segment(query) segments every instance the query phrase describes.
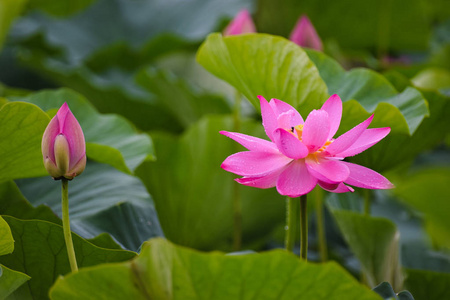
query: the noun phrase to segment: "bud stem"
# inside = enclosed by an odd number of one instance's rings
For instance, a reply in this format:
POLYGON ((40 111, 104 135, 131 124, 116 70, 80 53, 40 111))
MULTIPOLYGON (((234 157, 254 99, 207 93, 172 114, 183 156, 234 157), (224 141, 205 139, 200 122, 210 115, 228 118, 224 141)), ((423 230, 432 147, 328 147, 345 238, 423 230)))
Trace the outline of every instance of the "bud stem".
POLYGON ((72 272, 77 272, 78 270, 75 253, 71 234, 70 225, 69 215, 68 192, 68 180, 64 178, 61 179, 62 185, 62 216, 64 236, 68 255, 70 266, 72 272))

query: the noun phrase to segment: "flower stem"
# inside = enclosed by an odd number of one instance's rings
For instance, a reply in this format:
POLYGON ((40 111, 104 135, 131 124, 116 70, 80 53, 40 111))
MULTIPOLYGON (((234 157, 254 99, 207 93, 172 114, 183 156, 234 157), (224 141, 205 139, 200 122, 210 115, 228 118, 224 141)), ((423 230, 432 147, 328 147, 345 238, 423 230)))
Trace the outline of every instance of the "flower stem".
MULTIPOLYGON (((233 250, 238 252, 241 248, 242 240, 242 213, 241 200, 239 190, 239 184, 235 184, 233 187, 233 221, 234 225, 233 232, 233 250)), ((234 126, 234 131, 239 133, 241 125, 240 115, 241 99, 241 94, 236 89, 235 99, 235 103, 233 112, 234 126)), ((236 153, 239 150, 237 143, 235 146, 236 153)))
POLYGON ((242 238, 242 212, 240 195, 239 191, 239 187, 236 183, 233 188, 234 199, 233 200, 233 209, 234 213, 233 216, 234 224, 233 245, 233 250, 238 252, 241 248, 242 238))
POLYGON ((307 195, 305 194, 300 197, 300 227, 301 225, 300 232, 300 257, 306 261, 307 261, 308 238, 308 230, 307 209, 307 195))
POLYGON ((294 198, 286 197, 286 224, 285 231, 286 229, 285 238, 285 247, 287 251, 292 252, 295 244, 296 231, 297 227, 298 219, 299 203, 298 199, 294 198))
POLYGON ((372 195, 370 190, 369 189, 365 189, 363 190, 364 204, 364 213, 367 217, 368 216, 370 215, 371 207, 371 197, 372 195))
POLYGON ((70 226, 69 214, 68 193, 68 179, 61 179, 62 185, 62 216, 64 236, 68 255, 70 266, 72 272, 77 272, 78 270, 75 253, 72 240, 70 226))
POLYGON ((327 246, 325 232, 325 224, 323 214, 324 209, 323 200, 323 193, 322 189, 317 188, 315 191, 315 196, 316 196, 314 200, 316 204, 317 227, 317 234, 319 242, 319 246, 320 260, 323 262, 327 261, 327 246))

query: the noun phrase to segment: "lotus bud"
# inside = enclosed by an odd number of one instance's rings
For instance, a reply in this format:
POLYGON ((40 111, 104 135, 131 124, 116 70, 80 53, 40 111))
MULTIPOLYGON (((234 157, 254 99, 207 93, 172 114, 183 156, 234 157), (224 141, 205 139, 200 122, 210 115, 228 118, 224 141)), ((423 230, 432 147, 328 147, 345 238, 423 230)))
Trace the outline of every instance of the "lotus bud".
POLYGON ((44 133, 42 140, 42 150, 44 165, 48 173, 56 180, 66 178, 64 179, 71 180, 83 172, 86 165, 86 149, 84 135, 80 125, 66 103, 64 103, 58 111, 54 118, 49 123, 44 133))
POLYGON ((290 40, 295 43, 302 47, 312 48, 318 51, 322 51, 323 49, 322 42, 314 27, 309 19, 306 15, 301 16, 293 30, 290 36, 290 40))
POLYGON ((225 29, 223 33, 224 36, 233 35, 237 35, 247 33, 256 33, 256 28, 251 17, 250 13, 245 9, 242 9, 236 16, 225 29))

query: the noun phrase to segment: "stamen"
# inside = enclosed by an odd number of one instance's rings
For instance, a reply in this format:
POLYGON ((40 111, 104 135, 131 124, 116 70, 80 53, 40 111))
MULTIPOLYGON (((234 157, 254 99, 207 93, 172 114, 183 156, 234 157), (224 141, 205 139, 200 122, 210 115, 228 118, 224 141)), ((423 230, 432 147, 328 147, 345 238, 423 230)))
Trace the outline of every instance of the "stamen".
POLYGON ((294 128, 297 134, 299 140, 302 140, 303 126, 302 124, 295 126, 294 128))
POLYGON ((325 146, 323 146, 316 151, 317 152, 319 153, 324 151, 332 142, 333 141, 328 141, 323 145, 325 146))
POLYGON ((317 154, 319 153, 316 152, 308 154, 307 158, 312 159, 318 164, 320 164, 319 160, 317 156, 317 154))
POLYGON ((316 153, 313 153, 313 156, 317 164, 318 162, 319 164, 319 161, 317 157, 316 153))

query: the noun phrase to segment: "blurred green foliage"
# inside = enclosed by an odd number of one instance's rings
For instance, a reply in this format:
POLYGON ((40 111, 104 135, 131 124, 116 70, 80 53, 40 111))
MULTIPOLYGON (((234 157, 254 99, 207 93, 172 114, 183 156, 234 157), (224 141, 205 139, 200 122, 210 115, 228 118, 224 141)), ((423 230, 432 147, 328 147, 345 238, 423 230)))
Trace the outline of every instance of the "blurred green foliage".
MULTIPOLYGON (((170 243, 198 249, 230 251, 236 244, 236 198, 241 200, 242 248, 257 251, 282 247, 285 202, 274 189, 262 190, 238 185, 219 165, 228 155, 243 149, 217 132, 221 130, 237 131, 264 138, 256 95, 276 97, 293 105, 305 115, 321 105, 329 95, 337 92, 345 103, 339 135, 374 113, 373 127, 391 126, 392 131, 382 142, 350 160, 384 173, 396 186, 396 190, 371 192, 371 216, 362 214, 362 193, 310 196, 326 203, 324 218, 329 257, 370 287, 389 281, 374 290, 382 296, 410 299, 405 287, 417 299, 447 299, 450 268, 448 208, 450 107, 450 4, 447 0, 292 1, 150 0, 4 1, 0 3, 0 129, 0 214, 4 217, 0 223, 0 298, 15 299, 48 299, 50 290, 51 299, 111 299, 157 297, 164 299, 231 299, 240 293, 251 298, 378 299, 376 294, 358 283, 336 263, 306 264, 279 250, 258 254, 225 255, 217 253, 202 254, 170 243), (46 125, 64 101, 68 103, 86 133, 88 164, 85 172, 70 184, 70 210, 76 250, 82 269, 78 274, 66 275, 69 270, 60 224, 59 184, 45 174, 39 144, 46 125), (301 14, 307 14, 324 42, 325 53, 304 49, 275 34, 287 37, 301 14), (227 37, 217 34, 237 12, 245 7, 253 14, 258 32, 263 34, 227 37), (154 236, 164 236, 172 242, 155 239, 139 247, 154 236)), ((319 242, 315 205, 310 203, 310 259, 319 260, 319 242)))

